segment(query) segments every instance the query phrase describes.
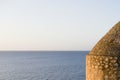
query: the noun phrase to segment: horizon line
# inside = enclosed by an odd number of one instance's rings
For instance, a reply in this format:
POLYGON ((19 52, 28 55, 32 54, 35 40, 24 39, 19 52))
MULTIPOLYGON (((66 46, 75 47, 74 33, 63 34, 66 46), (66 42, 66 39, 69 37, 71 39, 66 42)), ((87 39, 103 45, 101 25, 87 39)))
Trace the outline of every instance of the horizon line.
POLYGON ((22 51, 26 51, 24 52, 29 51, 91 51, 89 50, 0 50, 0 52, 4 51, 8 52, 6 51, 12 51, 10 52, 15 51, 20 51, 18 52, 22 51))

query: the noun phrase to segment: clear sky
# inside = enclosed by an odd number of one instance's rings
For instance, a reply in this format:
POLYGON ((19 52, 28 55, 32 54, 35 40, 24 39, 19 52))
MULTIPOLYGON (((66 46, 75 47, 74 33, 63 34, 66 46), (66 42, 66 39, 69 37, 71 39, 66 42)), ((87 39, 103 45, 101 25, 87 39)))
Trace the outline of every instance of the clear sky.
POLYGON ((92 48, 101 37, 115 24, 120 20, 120 0, 0 0, 0 50, 91 50, 92 48))

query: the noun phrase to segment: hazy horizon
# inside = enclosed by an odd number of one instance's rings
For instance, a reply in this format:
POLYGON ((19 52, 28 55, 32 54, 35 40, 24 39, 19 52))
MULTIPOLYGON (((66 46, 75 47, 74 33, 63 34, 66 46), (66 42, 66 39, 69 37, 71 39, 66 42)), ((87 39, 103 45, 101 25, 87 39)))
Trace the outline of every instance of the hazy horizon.
POLYGON ((13 51, 19 50, 17 51, 31 50, 46 51, 44 50, 53 51, 88 51, 92 49, 93 47, 102 36, 115 24, 120 20, 120 4, 119 6, 120 1, 116 1, 104 0, 99 1, 93 0, 89 1, 85 0, 1 0, 0 3, 0 51, 13 51))
POLYGON ((0 50, 0 52, 70 52, 68 51, 73 52, 81 52, 79 51, 83 52, 89 51, 91 50, 0 50))

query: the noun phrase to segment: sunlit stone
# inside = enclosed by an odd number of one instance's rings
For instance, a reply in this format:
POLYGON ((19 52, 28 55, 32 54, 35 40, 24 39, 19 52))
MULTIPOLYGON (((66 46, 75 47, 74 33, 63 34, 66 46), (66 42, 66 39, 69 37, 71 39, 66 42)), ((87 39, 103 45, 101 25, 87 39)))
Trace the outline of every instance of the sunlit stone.
POLYGON ((86 62, 88 61, 88 63, 86 63, 86 75, 86 80, 120 80, 120 22, 118 22, 103 38, 99 41, 91 51, 86 57, 86 61, 87 60, 86 62), (90 66, 91 65, 93 66, 90 66))

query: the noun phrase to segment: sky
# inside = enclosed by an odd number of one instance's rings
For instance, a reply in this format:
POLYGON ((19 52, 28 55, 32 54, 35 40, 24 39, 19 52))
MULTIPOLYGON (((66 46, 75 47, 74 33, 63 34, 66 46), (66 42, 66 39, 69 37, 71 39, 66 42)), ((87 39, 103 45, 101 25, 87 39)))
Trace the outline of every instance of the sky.
POLYGON ((115 24, 120 20, 120 0, 0 0, 0 50, 91 50, 94 46, 105 33, 115 24))

